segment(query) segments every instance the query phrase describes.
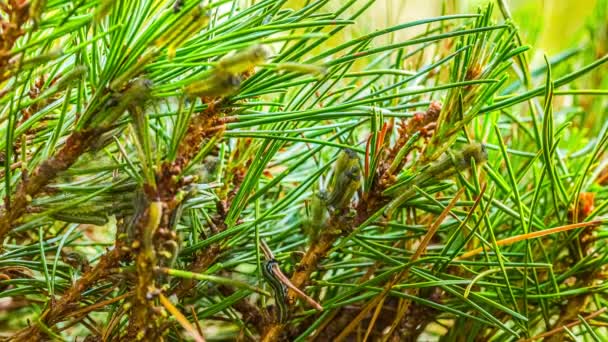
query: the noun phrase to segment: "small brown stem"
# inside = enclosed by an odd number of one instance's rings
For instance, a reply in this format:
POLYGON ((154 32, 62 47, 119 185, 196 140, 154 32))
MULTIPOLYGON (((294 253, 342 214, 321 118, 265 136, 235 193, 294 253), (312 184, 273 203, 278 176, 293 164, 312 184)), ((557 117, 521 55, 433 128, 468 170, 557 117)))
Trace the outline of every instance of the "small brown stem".
POLYGON ((278 279, 288 288, 292 291, 299 297, 305 301, 314 308, 319 311, 323 311, 323 307, 317 302, 313 299, 307 295, 301 290, 291 283, 291 281, 283 274, 278 265, 279 264, 273 264, 273 272, 278 279))
MULTIPOLYGON (((244 322, 252 324, 258 332, 263 332, 268 323, 269 319, 263 315, 260 309, 256 306, 252 304, 246 299, 242 299, 233 304, 232 307, 241 314, 244 322)), ((221 285, 217 288, 226 298, 234 294, 235 292, 233 288, 225 285, 221 285)))
POLYGON ((199 319, 197 314, 196 311, 193 306, 190 306, 190 308, 192 315, 194 319, 195 326, 199 334, 202 336, 204 335, 202 329, 200 325, 199 319))
POLYGON ((64 317, 67 318, 74 316, 79 316, 101 308, 129 297, 133 295, 133 292, 128 292, 113 298, 93 304, 76 311, 70 312, 64 317))

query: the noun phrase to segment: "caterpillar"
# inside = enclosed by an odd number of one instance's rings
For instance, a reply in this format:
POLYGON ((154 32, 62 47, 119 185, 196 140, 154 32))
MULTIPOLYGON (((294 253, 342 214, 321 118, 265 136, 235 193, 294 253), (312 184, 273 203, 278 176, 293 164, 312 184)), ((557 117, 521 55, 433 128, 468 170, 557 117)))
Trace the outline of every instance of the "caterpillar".
POLYGON ((464 146, 463 149, 453 154, 448 154, 441 158, 427 169, 425 173, 429 177, 437 179, 444 179, 462 170, 469 168, 472 158, 478 163, 486 161, 488 157, 487 152, 484 145, 479 143, 472 143, 464 146))
POLYGON ((90 122, 86 123, 93 127, 100 127, 114 123, 129 107, 144 106, 145 102, 151 98, 152 81, 144 78, 138 78, 131 82, 128 89, 121 93, 114 93, 106 104, 106 108, 107 112, 103 115, 98 115, 92 118, 90 122))
MULTIPOLYGON (((197 32, 201 30, 207 26, 210 20, 210 14, 206 12, 204 7, 200 6, 196 6, 188 13, 180 17, 177 21, 172 24, 172 27, 168 27, 164 33, 156 40, 156 46, 160 48, 168 45, 168 56, 171 60, 175 55, 175 51, 183 42, 187 40, 197 32)), ((179 6, 177 12, 175 11, 176 7, 174 7, 174 12, 178 13, 182 6, 179 6)))
POLYGON ((310 217, 308 223, 306 227, 306 231, 311 241, 314 241, 319 235, 319 233, 324 224, 327 217, 327 202, 329 196, 327 192, 323 190, 319 190, 318 192, 314 193, 311 201, 310 210, 310 217))
POLYGON ((342 209, 348 207, 352 198, 358 189, 360 184, 360 170, 358 166, 353 166, 336 175, 336 180, 332 191, 327 202, 336 209, 342 209))
POLYGON ((234 54, 222 57, 218 62, 217 69, 233 73, 242 73, 266 61, 270 53, 267 47, 257 44, 234 54))
POLYGON ((346 170, 359 165, 359 158, 356 152, 349 148, 345 148, 341 150, 341 151, 335 165, 334 172, 334 181, 338 179, 336 178, 346 170))
POLYGON ((66 212, 57 212, 50 215, 53 219, 62 221, 66 222, 82 224, 89 224, 98 226, 102 226, 108 223, 108 217, 104 215, 96 215, 78 214, 66 212))
POLYGON ((439 181, 447 178, 459 172, 470 168, 472 159, 478 164, 485 162, 488 157, 487 152, 484 145, 479 143, 472 143, 464 146, 463 149, 455 153, 449 153, 432 164, 418 175, 408 182, 408 189, 401 187, 397 189, 403 189, 387 207, 385 213, 385 217, 391 217, 393 212, 415 195, 414 186, 422 186, 428 181, 432 179, 439 181))
POLYGON ((24 61, 19 67, 23 70, 31 69, 39 66, 43 64, 47 63, 60 57, 63 55, 63 51, 60 49, 54 49, 45 54, 34 56, 24 61))
POLYGON ((57 90, 61 90, 69 84, 75 80, 86 76, 88 70, 86 66, 81 65, 73 67, 70 71, 67 72, 54 83, 54 88, 57 90))
POLYGON ((271 259, 262 264, 262 273, 265 279, 271 287, 273 291, 274 295, 275 304, 278 309, 276 316, 279 323, 285 323, 288 317, 287 298, 287 289, 285 285, 278 279, 273 270, 275 265, 279 265, 276 259, 271 259))
POLYGON ((234 74, 222 72, 216 72, 209 77, 199 81, 194 82, 187 86, 185 89, 186 94, 192 97, 198 97, 205 96, 214 97, 227 96, 231 95, 237 91, 240 85, 242 80, 240 76, 234 74))

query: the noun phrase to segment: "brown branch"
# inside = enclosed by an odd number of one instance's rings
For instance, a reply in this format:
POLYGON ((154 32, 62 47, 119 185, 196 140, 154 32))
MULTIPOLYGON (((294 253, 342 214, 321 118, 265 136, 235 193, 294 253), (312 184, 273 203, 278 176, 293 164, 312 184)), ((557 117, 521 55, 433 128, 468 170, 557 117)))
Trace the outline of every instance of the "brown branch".
MULTIPOLYGON (((127 247, 117 238, 117 246, 102 257, 97 265, 83 275, 62 297, 59 301, 44 312, 40 319, 42 325, 34 325, 19 332, 12 337, 17 341, 25 341, 33 336, 36 340, 46 336, 41 326, 51 327, 72 314, 80 299, 82 292, 107 276, 113 268, 117 266, 123 252, 136 252, 136 264, 137 286, 133 298, 133 306, 130 325, 126 336, 154 340, 162 335, 163 329, 153 329, 160 326, 159 313, 152 300, 157 290, 153 269, 157 263, 157 253, 161 248, 163 243, 176 238, 170 231, 169 221, 180 203, 176 199, 177 192, 187 184, 180 180, 176 181, 176 177, 198 151, 198 147, 210 133, 222 134, 222 119, 215 114, 207 111, 193 118, 188 130, 185 140, 188 144, 181 144, 177 160, 173 163, 165 163, 157 176, 157 187, 144 186, 146 204, 133 226, 137 235, 134 245, 127 247)), ((25 213, 29 201, 56 177, 58 173, 67 169, 89 148, 96 138, 97 132, 91 129, 70 134, 65 144, 54 156, 45 161, 37 167, 30 178, 20 184, 13 201, 0 218, 0 236, 7 234, 14 223, 25 213)), ((259 310, 242 300, 234 306, 243 313, 243 317, 260 329, 265 321, 259 310)), ((220 252, 218 243, 201 255, 211 256, 198 258, 194 268, 206 269, 216 260, 220 252)))
MULTIPOLYGON (((313 243, 300 262, 296 267, 296 269, 291 279, 292 284, 298 288, 302 288, 308 280, 311 274, 315 271, 320 260, 325 257, 327 253, 333 245, 337 238, 343 234, 339 233, 337 234, 330 228, 327 232, 322 233, 318 240, 314 243, 313 243)), ((340 228, 339 232, 343 231, 345 232, 352 227, 356 227, 358 225, 354 224, 350 227, 346 226, 346 222, 336 222, 333 226, 332 228, 340 228)), ((290 303, 295 302, 295 293, 289 291, 289 299, 290 303)), ((340 218, 334 216, 335 219, 339 220, 340 218)))
MULTIPOLYGON (((257 307, 248 302, 245 297, 232 305, 235 310, 241 313, 243 321, 250 323, 254 326, 259 333, 263 332, 269 323, 269 318, 257 307)), ((219 257, 222 251, 220 241, 209 246, 205 251, 201 251, 196 255, 195 259, 190 265, 188 270, 192 272, 201 272, 209 268, 219 257)), ((225 208, 229 207, 229 204, 233 197, 233 192, 226 201, 218 202, 218 214, 214 219, 215 231, 220 232, 226 229, 224 222, 227 212, 225 208)), ((191 279, 181 279, 180 283, 175 290, 175 294, 180 298, 184 296, 196 285, 196 281, 191 279)), ((235 292, 233 288, 225 285, 218 286, 220 293, 227 297, 231 295, 235 292)), ((238 187, 243 179, 238 177, 233 180, 234 187, 238 187)))
MULTIPOLYGON (((154 267, 163 262, 169 262, 169 254, 178 252, 177 250, 169 251, 165 249, 167 245, 177 245, 177 237, 171 226, 171 220, 178 210, 182 201, 175 196, 186 184, 184 180, 177 177, 199 151, 203 141, 212 135, 223 136, 224 124, 223 114, 220 110, 217 103, 211 103, 205 111, 193 117, 190 122, 184 138, 180 144, 175 161, 164 163, 156 176, 156 186, 145 186, 144 190, 147 198, 159 200, 162 205, 162 214, 158 225, 153 234, 153 244, 150 248, 146 248, 146 243, 140 243, 141 250, 137 251, 136 269, 138 282, 130 324, 128 336, 132 338, 142 337, 147 340, 154 340, 162 336, 162 319, 154 308, 152 297, 161 293, 163 286, 163 280, 157 281, 154 276, 154 267)), ((210 245, 205 251, 199 251, 189 269, 193 272, 200 272, 206 269, 214 263, 221 253, 220 242, 210 245)), ((257 329, 262 329, 266 321, 260 311, 244 299, 234 304, 235 309, 240 312, 245 320, 254 324, 257 329)), ((226 229, 224 222, 230 202, 235 195, 231 192, 226 201, 218 202, 218 214, 214 221, 215 230, 219 232, 226 229)), ((180 297, 184 296, 197 282, 184 278, 174 292, 180 297)), ((233 183, 236 189, 242 181, 242 177, 235 177, 233 183)), ((227 293, 232 290, 227 287, 221 287, 222 291, 227 293)), ((145 230, 140 230, 138 235, 143 236, 147 234, 145 230)))
POLYGON ((157 266, 169 263, 177 250, 177 235, 173 230, 172 222, 180 212, 180 207, 184 198, 176 195, 191 181, 178 177, 198 151, 203 141, 213 133, 218 134, 216 129, 210 129, 222 121, 218 117, 218 111, 216 106, 210 105, 204 112, 191 118, 186 134, 179 148, 176 161, 164 161, 157 173, 153 184, 147 183, 143 185, 145 208, 138 223, 134 228, 135 235, 130 248, 135 256, 136 286, 126 338, 141 340, 157 340, 161 338, 167 325, 162 323, 164 319, 161 308, 155 305, 155 301, 163 291, 166 279, 157 276, 154 271, 157 266))
MULTIPOLYGON (((50 305, 40 317, 40 322, 46 326, 51 327, 60 322, 66 317, 72 314, 74 310, 78 307, 78 302, 82 297, 82 293, 101 280, 110 274, 112 269, 116 267, 120 259, 120 253, 118 249, 114 248, 102 256, 97 264, 80 278, 74 285, 70 287, 56 303, 50 305)), ((15 341, 21 341, 25 342, 43 340, 46 334, 44 333, 39 325, 33 325, 16 333, 12 338, 15 341)))
MULTIPOLYGON (((89 308, 76 310, 82 297, 82 293, 114 272, 120 261, 124 259, 131 250, 126 248, 124 239, 117 237, 114 248, 110 250, 100 258, 99 262, 93 267, 84 273, 82 277, 64 293, 60 300, 48 308, 40 317, 40 322, 45 326, 51 328, 56 324, 62 321, 66 318, 89 308)), ((27 341, 30 336, 41 338, 46 335, 40 325, 34 325, 16 333, 12 338, 16 341, 27 341)), ((136 229, 142 226, 148 225, 148 207, 140 208, 141 212, 136 214, 136 219, 133 224, 136 229)))
POLYGON ((158 328, 160 327, 159 316, 154 309, 153 301, 158 293, 155 285, 154 268, 156 265, 156 254, 152 237, 160 223, 161 216, 163 213, 163 203, 156 201, 148 201, 140 220, 135 229, 137 236, 134 241, 134 246, 133 251, 136 255, 135 261, 136 277, 136 283, 135 294, 133 297, 133 306, 130 317, 128 331, 128 338, 140 340, 158 340, 162 333, 158 328))
POLYGON ((22 26, 29 20, 29 2, 24 0, 9 0, 8 3, 0 2, 1 9, 8 14, 8 21, 0 17, 0 31, 2 31, 2 36, 0 40, 0 83, 11 76, 10 59, 12 55, 11 51, 17 40, 26 33, 22 26))
MULTIPOLYGON (((564 331, 563 327, 566 323, 576 319, 579 314, 584 311, 589 303, 591 297, 589 293, 583 293, 570 298, 562 308, 558 318, 552 326, 546 340, 547 342, 560 341, 564 340, 564 331)), ((594 252, 590 245, 589 238, 593 233, 594 228, 599 227, 601 221, 589 221, 587 222, 575 223, 564 227, 578 226, 583 227, 588 227, 591 229, 585 229, 577 238, 580 245, 580 254, 572 245, 571 249, 572 261, 569 267, 574 267, 582 260, 594 252)), ((587 287, 593 284, 597 270, 592 269, 584 270, 576 277, 581 287, 587 287)), ((582 213, 581 218, 585 219, 588 213, 582 213)))
MULTIPOLYGON (((137 221, 134 228, 137 235, 128 250, 136 253, 136 267, 137 284, 133 300, 133 307, 127 336, 155 340, 162 335, 163 331, 154 327, 161 326, 157 308, 153 304, 154 295, 160 292, 155 283, 154 268, 158 261, 157 255, 164 243, 176 239, 175 233, 171 231, 170 220, 180 204, 175 195, 187 184, 176 177, 196 154, 202 142, 212 134, 222 135, 223 131, 223 120, 219 116, 215 106, 210 106, 206 111, 192 118, 185 137, 178 151, 178 158, 173 162, 163 164, 157 176, 156 185, 144 185, 146 206, 137 221)), ((9 233, 14 223, 24 214, 31 199, 44 189, 59 173, 69 168, 95 141, 98 135, 98 130, 85 130, 71 134, 62 148, 52 157, 45 161, 36 168, 29 179, 22 180, 12 201, 6 201, 5 209, 0 218, 0 239, 9 233)), ((117 238, 117 248, 106 254, 94 268, 83 275, 75 285, 71 287, 58 303, 46 311, 40 319, 43 326, 52 326, 63 319, 80 300, 82 291, 105 277, 108 270, 116 266, 120 258, 119 252, 126 246, 119 247, 117 238)), ((40 326, 33 326, 19 332, 14 336, 16 340, 24 339, 30 336, 44 336, 40 326)), ((215 261, 219 253, 219 248, 211 247, 211 258, 203 258, 194 265, 206 268, 215 261)), ((254 318, 262 316, 257 312, 250 310, 254 318)))
MULTIPOLYGON (((432 322, 440 311, 434 308, 415 302, 408 307, 407 312, 403 317, 396 332, 398 336, 393 335, 394 340, 416 341, 421 333, 425 330, 428 324, 432 322)), ((442 296, 442 290, 438 287, 432 287, 421 290, 420 297, 440 304, 442 296)))
POLYGON ((12 201, 5 201, 5 207, 4 211, 0 217, 0 240, 3 240, 18 219, 24 214, 29 203, 37 194, 56 177, 58 173, 66 170, 83 154, 96 139, 99 131, 93 129, 74 132, 69 136, 64 146, 53 156, 41 163, 27 179, 22 179, 12 201))
MULTIPOLYGON (((358 312, 359 307, 342 307, 338 309, 335 309, 310 337, 314 339, 318 337, 323 340, 333 340, 354 318, 358 312)), ((376 261, 373 266, 367 268, 365 274, 358 279, 357 284, 361 284, 369 280, 382 263, 380 261, 376 261)))
MULTIPOLYGON (((313 242, 300 262, 296 267, 294 273, 291 278, 291 283, 298 288, 303 288, 309 280, 311 274, 315 271, 321 259, 325 258, 334 243, 339 237, 344 236, 369 218, 374 213, 382 207, 386 200, 375 200, 376 197, 368 198, 369 203, 374 203, 373 207, 368 207, 366 201, 361 201, 357 207, 358 214, 354 219, 350 219, 341 213, 335 213, 330 219, 326 228, 320 236, 313 242)), ((278 341, 286 339, 282 335, 286 325, 275 322, 264 330, 263 341, 278 341)), ((288 290, 288 302, 293 308, 296 299, 296 295, 292 290, 288 290)))
MULTIPOLYGON (((394 285, 400 281, 408 277, 409 273, 409 267, 403 269, 398 273, 385 285, 383 290, 380 294, 376 296, 363 307, 356 318, 352 320, 349 324, 336 339, 336 341, 341 341, 345 339, 367 313, 376 306, 376 314, 373 316, 376 317, 381 309, 386 297, 394 285)), ((429 242, 438 229, 440 224, 447 216, 456 203, 460 196, 464 192, 464 188, 461 188, 435 221, 431 225, 415 252, 410 258, 410 263, 415 261, 424 253, 429 242)), ((401 304, 390 330, 389 334, 393 332, 395 327, 401 320, 403 316, 408 310, 410 301, 405 299, 401 304)), ((374 320, 369 326, 368 334, 374 324, 374 320)))
MULTIPOLYGON (((431 307, 422 304, 418 302, 413 302, 407 310, 407 313, 401 318, 401 322, 397 323, 399 338, 406 340, 416 340, 421 333, 425 330, 428 324, 432 322, 440 311, 431 307)), ((432 287, 430 288, 425 288, 420 290, 420 296, 436 303, 441 303, 443 292, 439 287, 432 287)), ((484 182, 481 189, 463 222, 467 222, 472 216, 481 202, 487 188, 487 186, 484 182)))
MULTIPOLYGON (((425 137, 429 135, 429 127, 436 123, 442 108, 441 103, 433 101, 425 112, 416 112, 409 120, 402 120, 399 124, 399 134, 396 142, 389 152, 388 159, 390 161, 394 160, 401 149, 405 146, 408 141, 414 134, 419 132, 425 137)), ((405 162, 405 158, 403 158, 395 168, 399 171, 403 166, 405 162)))
MULTIPOLYGON (((178 156, 174 163, 168 163, 163 166, 163 172, 159 187, 162 197, 167 198, 174 198, 171 195, 177 191, 171 184, 174 180, 173 175, 181 171, 195 155, 203 141, 212 132, 219 136, 223 135, 223 121, 217 108, 218 104, 211 103, 206 110, 192 119, 178 151, 178 156), (221 125, 218 130, 217 124, 221 125)), ((189 268, 190 272, 200 272, 206 269, 216 261, 220 253, 220 243, 210 244, 206 251, 200 251, 196 256, 189 268)), ((226 204, 220 202, 218 205, 218 216, 215 220, 215 225, 220 232, 225 229, 224 219, 226 215, 226 204)), ((179 298, 185 294, 194 286, 195 281, 188 279, 182 279, 175 292, 179 298)))
MULTIPOLYGON (((61 172, 66 170, 74 164, 80 156, 100 142, 100 135, 112 129, 112 125, 106 124, 95 128, 91 127, 83 129, 79 131, 73 131, 68 137, 62 148, 58 150, 55 154, 38 165, 29 177, 23 177, 17 188, 14 198, 7 196, 5 199, 5 206, 0 218, 0 240, 3 240, 5 236, 9 233, 13 226, 27 210, 28 204, 61 172)), ((125 89, 125 99, 133 98, 133 94, 139 89, 134 88, 125 89)), ((140 93, 136 94, 141 97, 140 93)))
POLYGON ((128 292, 113 298, 93 304, 78 310, 67 313, 65 316, 67 318, 74 316, 79 316, 88 314, 88 313, 97 309, 102 308, 109 305, 122 300, 129 297, 133 295, 133 292, 128 292))

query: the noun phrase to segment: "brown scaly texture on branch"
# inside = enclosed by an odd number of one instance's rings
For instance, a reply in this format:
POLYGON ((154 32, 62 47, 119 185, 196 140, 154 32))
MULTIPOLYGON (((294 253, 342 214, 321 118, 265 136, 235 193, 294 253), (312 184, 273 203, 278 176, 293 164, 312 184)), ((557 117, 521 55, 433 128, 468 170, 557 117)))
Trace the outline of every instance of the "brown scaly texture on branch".
MULTIPOLYGON (((178 197, 179 191, 189 184, 186 181, 177 177, 199 150, 204 140, 214 136, 222 136, 225 122, 224 115, 218 103, 212 103, 206 110, 192 118, 184 138, 178 150, 177 157, 174 162, 164 162, 156 176, 156 186, 143 186, 150 206, 159 216, 158 223, 138 232, 140 239, 136 239, 136 247, 132 251, 137 255, 136 262, 137 284, 131 315, 128 338, 143 340, 157 340, 162 336, 167 325, 163 323, 162 309, 154 305, 155 295, 166 289, 167 284, 155 276, 155 267, 167 261, 167 255, 179 252, 175 249, 171 250, 170 246, 177 246, 177 236, 170 224, 183 200, 178 197), (152 239, 147 244, 145 236, 153 231, 152 239)), ((199 252, 189 268, 193 273, 205 270, 217 260, 221 250, 218 242, 199 252)), ((263 327, 265 320, 258 309, 249 304, 244 299, 234 305, 235 309, 241 312, 245 320, 252 323, 258 330, 263 327)), ((225 230, 224 219, 226 215, 226 208, 232 196, 218 203, 218 216, 214 219, 216 233, 225 230)), ((183 280, 175 291, 178 297, 185 295, 195 282, 188 280, 183 280)), ((223 286, 220 291, 228 296, 232 291, 230 287, 223 286)), ((243 178, 237 176, 232 184, 237 188, 243 178)))
MULTIPOLYGON (((422 133, 423 136, 427 136, 432 131, 441 111, 441 103, 433 101, 425 112, 416 112, 412 118, 402 121, 399 126, 399 132, 398 139, 394 146, 390 150, 387 160, 394 160, 399 151, 403 148, 412 135, 418 132, 422 133)), ((399 169, 403 166, 403 162, 398 168, 399 169)))
POLYGON ((9 0, 8 3, 0 2, 0 6, 3 11, 8 14, 8 21, 4 18, 0 18, 0 26, 2 33, 0 43, 0 82, 1 82, 9 78, 11 74, 10 67, 11 51, 15 43, 19 37, 23 36, 25 32, 22 27, 29 19, 29 2, 24 0, 9 0))
POLYGON ((128 338, 140 340, 146 339, 153 340, 158 340, 163 333, 160 329, 160 323, 156 318, 157 315, 151 302, 157 293, 157 289, 155 287, 154 268, 156 264, 156 254, 153 244, 152 233, 157 230, 160 223, 160 217, 163 213, 163 207, 162 202, 154 201, 147 201, 146 208, 142 214, 144 224, 138 225, 134 228, 137 235, 132 245, 133 249, 132 251, 135 255, 136 283, 135 294, 133 300, 133 308, 131 311, 128 332, 128 338))
MULTIPOLYGON (((171 219, 181 202, 177 196, 178 192, 188 184, 184 179, 177 177, 198 151, 202 142, 213 134, 221 134, 222 131, 212 133, 212 129, 221 124, 220 113, 216 106, 210 106, 203 112, 192 118, 189 124, 186 135, 181 143, 176 160, 172 162, 164 162, 156 175, 156 184, 144 184, 145 201, 147 209, 145 214, 150 217, 146 225, 139 226, 131 246, 131 252, 136 255, 135 262, 137 283, 130 318, 127 338, 137 340, 159 340, 165 332, 161 327, 167 327, 163 322, 162 308, 155 305, 156 296, 163 291, 165 285, 158 281, 155 273, 155 269, 163 257, 162 251, 166 251, 166 246, 171 245, 177 246, 177 236, 170 225, 171 219)), ((177 253, 176 249, 168 253, 177 253)))
MULTIPOLYGON (((229 171, 233 176, 230 181, 231 189, 226 195, 225 200, 218 201, 216 205, 217 209, 217 213, 212 219, 212 231, 216 234, 223 231, 227 228, 225 222, 226 217, 228 213, 228 209, 244 178, 245 172, 243 168, 229 171)), ((233 304, 233 308, 240 312, 245 323, 249 323, 253 325, 260 334, 266 329, 269 319, 257 306, 251 304, 246 297, 233 304)), ((204 251, 198 251, 195 256, 194 260, 189 264, 188 271, 197 273, 205 271, 217 261, 222 251, 221 242, 210 244, 204 251)), ((194 288, 197 282, 190 279, 182 279, 175 290, 175 294, 180 298, 187 296, 190 291, 194 288)), ((229 286, 222 285, 217 288, 226 298, 236 292, 229 286)))
POLYGON ((98 130, 90 129, 72 133, 68 138, 64 146, 52 157, 41 163, 28 178, 21 180, 14 198, 9 202, 5 200, 5 207, 0 218, 0 240, 2 240, 9 232, 15 222, 24 214, 29 203, 33 198, 61 172, 67 170, 91 145, 96 140, 98 135, 98 130))
MULTIPOLYGON (((78 302, 82 297, 82 293, 110 274, 113 268, 117 266, 120 258, 120 253, 118 249, 114 248, 102 256, 97 264, 91 269, 83 274, 83 276, 70 287, 56 303, 50 303, 50 305, 40 317, 40 322, 51 329, 54 325, 62 321, 65 316, 78 308, 78 302)), ((46 334, 41 329, 41 325, 35 324, 30 327, 22 330, 11 337, 15 341, 42 341, 46 334)))
MULTIPOLYGON (((316 240, 312 241, 311 245, 300 262, 296 267, 291 281, 295 287, 300 288, 306 286, 312 273, 317 270, 317 266, 330 250, 338 238, 347 235, 369 219, 380 209, 390 202, 390 198, 382 197, 382 192, 394 182, 394 177, 387 172, 396 155, 414 133, 419 132, 427 127, 436 120, 441 110, 441 105, 437 102, 433 102, 425 114, 411 119, 404 123, 397 143, 379 165, 374 183, 371 187, 372 191, 363 195, 355 207, 356 216, 351 217, 338 209, 329 219, 323 231, 316 240)), ((263 341, 272 341, 285 340, 285 325, 276 323, 267 328, 263 337, 263 341)), ((294 307, 296 298, 293 291, 288 291, 288 300, 290 307, 294 307)))

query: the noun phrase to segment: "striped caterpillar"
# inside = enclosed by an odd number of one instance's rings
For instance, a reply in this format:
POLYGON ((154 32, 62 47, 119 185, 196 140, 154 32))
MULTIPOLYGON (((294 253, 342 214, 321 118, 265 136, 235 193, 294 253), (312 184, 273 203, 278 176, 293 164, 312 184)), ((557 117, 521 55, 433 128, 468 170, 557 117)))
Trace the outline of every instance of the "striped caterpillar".
POLYGON ((262 264, 262 273, 265 279, 271 287, 273 291, 274 295, 274 299, 278 310, 276 314, 277 319, 279 323, 286 323, 288 316, 288 309, 286 304, 287 300, 287 289, 285 285, 278 279, 274 271, 274 267, 279 263, 274 259, 270 259, 262 264))

